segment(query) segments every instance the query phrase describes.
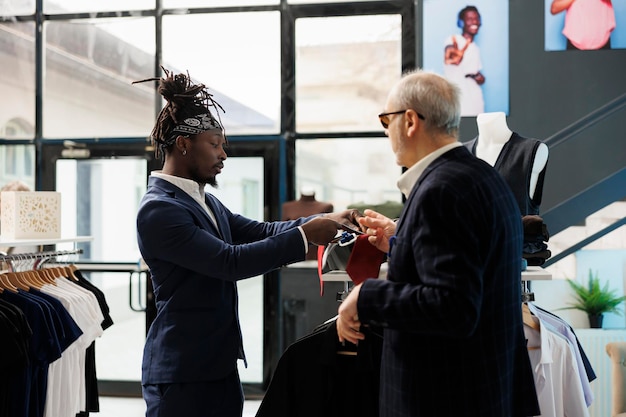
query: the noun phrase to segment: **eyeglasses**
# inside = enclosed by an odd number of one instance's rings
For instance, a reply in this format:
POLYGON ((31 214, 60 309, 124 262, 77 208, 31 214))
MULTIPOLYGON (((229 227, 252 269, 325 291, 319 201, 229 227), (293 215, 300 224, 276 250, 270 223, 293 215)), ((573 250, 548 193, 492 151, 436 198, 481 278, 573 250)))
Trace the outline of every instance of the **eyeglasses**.
MULTIPOLYGON (((404 113, 410 109, 405 109, 403 110, 402 110, 391 112, 382 113, 378 115, 379 120, 384 129, 388 129, 390 122, 390 120, 389 116, 391 115, 404 113)), ((419 119, 425 120, 425 117, 421 114, 416 112, 417 115, 419 119)))

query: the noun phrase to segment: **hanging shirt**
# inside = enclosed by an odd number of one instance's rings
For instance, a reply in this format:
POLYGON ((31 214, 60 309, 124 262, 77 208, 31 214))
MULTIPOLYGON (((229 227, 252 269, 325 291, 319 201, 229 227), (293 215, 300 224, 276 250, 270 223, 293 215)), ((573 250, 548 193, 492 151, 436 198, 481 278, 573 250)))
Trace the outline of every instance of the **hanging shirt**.
POLYGON ((18 382, 20 376, 28 366, 28 360, 29 346, 33 333, 26 316, 23 311, 16 306, 0 298, 0 341, 0 357, 5 358, 11 358, 11 361, 0 361, 0 415, 5 416, 12 415, 11 410, 16 399, 12 392, 18 382))
POLYGON ((20 308, 25 315, 32 330, 32 336, 30 341, 28 354, 29 360, 28 366, 24 368, 11 385, 11 395, 12 399, 10 416, 18 416, 41 415, 40 406, 43 400, 41 390, 45 385, 49 364, 58 358, 61 354, 58 340, 52 320, 49 307, 43 302, 35 299, 25 291, 20 290, 16 293, 6 290, 0 294, 0 298, 20 308))
POLYGON ((528 303, 529 310, 537 317, 538 317, 543 327, 550 331, 552 331, 561 335, 569 342, 575 357, 579 373, 581 384, 585 398, 586 405, 590 406, 594 398, 590 383, 582 357, 581 350, 576 337, 574 333, 568 325, 557 317, 538 308, 532 303, 528 303))
POLYGON ((539 346, 539 349, 528 349, 529 358, 532 365, 541 417, 589 417, 589 413, 580 381, 580 377, 573 352, 567 340, 542 325, 540 332, 525 325, 524 332, 528 341, 528 346, 539 346))

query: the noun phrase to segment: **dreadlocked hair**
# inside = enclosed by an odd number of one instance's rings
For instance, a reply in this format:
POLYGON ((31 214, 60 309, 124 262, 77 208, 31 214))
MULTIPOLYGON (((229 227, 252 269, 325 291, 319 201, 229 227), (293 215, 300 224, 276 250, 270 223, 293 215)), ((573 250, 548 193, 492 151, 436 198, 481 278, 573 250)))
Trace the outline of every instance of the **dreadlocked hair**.
POLYGON ((175 74, 161 66, 165 74, 165 77, 155 77, 132 82, 132 84, 154 81, 159 81, 158 91, 167 102, 159 113, 154 127, 150 135, 151 143, 155 148, 155 155, 158 159, 161 153, 172 146, 178 135, 172 135, 172 131, 182 120, 201 114, 208 113, 213 117, 210 108, 214 107, 220 126, 224 129, 218 110, 225 112, 222 106, 213 99, 213 95, 209 92, 204 84, 194 84, 191 80, 189 73, 175 74))

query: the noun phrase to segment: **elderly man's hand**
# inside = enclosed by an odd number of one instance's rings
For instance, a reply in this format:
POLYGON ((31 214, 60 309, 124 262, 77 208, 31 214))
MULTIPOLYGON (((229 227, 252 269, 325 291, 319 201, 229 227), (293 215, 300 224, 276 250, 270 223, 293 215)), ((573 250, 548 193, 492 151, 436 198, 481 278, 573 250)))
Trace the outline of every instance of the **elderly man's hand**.
POLYGON ((359 222, 362 227, 369 236, 368 241, 378 249, 385 253, 389 252, 389 239, 395 234, 396 226, 395 221, 379 213, 366 208, 364 217, 359 218, 359 222))
POLYGON ((365 338, 364 334, 360 332, 361 323, 358 316, 357 304, 361 283, 353 288, 344 301, 340 304, 336 324, 338 336, 340 342, 348 341, 354 344, 358 344, 358 341, 365 338))

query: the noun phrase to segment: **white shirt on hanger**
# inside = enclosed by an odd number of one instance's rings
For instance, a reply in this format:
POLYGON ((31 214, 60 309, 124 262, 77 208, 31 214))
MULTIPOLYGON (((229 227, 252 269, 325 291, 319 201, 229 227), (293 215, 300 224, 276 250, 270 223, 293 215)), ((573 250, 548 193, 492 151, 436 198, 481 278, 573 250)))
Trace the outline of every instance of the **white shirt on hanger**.
POLYGON ((531 312, 540 319, 545 328, 555 331, 569 341, 575 357, 580 377, 586 404, 588 407, 592 404, 594 397, 593 393, 582 358, 575 334, 573 332, 567 323, 555 316, 552 316, 539 308, 531 302, 527 304, 531 312))
POLYGON ((57 278, 54 285, 50 284, 42 286, 41 291, 59 299, 81 330, 83 334, 63 352, 61 357, 49 365, 48 380, 44 417, 74 416, 81 411, 86 411, 85 372, 85 366, 86 350, 96 338, 102 335, 103 331, 101 324, 103 317, 96 298, 93 294, 86 294, 84 289, 64 278, 57 278))
POLYGON ((568 341, 561 336, 548 330, 541 325, 541 332, 524 325, 524 330, 529 346, 539 346, 539 349, 529 349, 528 354, 533 368, 538 401, 541 412, 540 417, 589 417, 589 412, 586 404, 578 370, 572 349, 568 341))

